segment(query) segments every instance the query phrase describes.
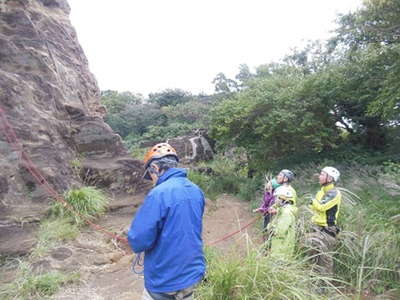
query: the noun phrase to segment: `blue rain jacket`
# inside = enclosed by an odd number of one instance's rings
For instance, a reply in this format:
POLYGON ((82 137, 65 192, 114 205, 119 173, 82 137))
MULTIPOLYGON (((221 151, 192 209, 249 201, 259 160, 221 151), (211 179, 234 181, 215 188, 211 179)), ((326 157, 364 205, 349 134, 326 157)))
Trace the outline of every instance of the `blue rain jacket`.
POLYGON ((203 193, 199 187, 187 179, 186 170, 178 168, 170 168, 159 179, 155 187, 150 191, 136 215, 128 233, 128 239, 132 249, 136 254, 145 250, 144 269, 145 288, 151 292, 160 293, 177 291, 192 286, 203 278, 205 271, 205 260, 203 252, 202 231, 202 220, 205 202, 203 193))

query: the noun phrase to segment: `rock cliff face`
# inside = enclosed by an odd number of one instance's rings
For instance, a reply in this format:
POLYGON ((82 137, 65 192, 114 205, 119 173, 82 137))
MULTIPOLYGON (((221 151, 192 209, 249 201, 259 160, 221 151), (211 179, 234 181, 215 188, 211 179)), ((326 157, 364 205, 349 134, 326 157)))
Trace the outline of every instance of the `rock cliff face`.
MULTIPOLYGON (((108 188, 115 192, 139 190, 144 187, 141 179, 143 163, 128 157, 120 139, 103 120, 105 109, 99 103, 100 92, 95 79, 89 70, 87 60, 78 42, 76 33, 69 21, 69 4, 64 0, 0 0, 0 107, 4 112, 8 122, 15 131, 20 145, 52 187, 60 193, 74 186, 79 186, 84 182, 108 188)), ((25 162, 20 159, 21 153, 10 146, 5 135, 5 121, 0 119, 0 254, 26 253, 33 242, 32 235, 38 222, 44 215, 52 199, 31 175, 25 162)))

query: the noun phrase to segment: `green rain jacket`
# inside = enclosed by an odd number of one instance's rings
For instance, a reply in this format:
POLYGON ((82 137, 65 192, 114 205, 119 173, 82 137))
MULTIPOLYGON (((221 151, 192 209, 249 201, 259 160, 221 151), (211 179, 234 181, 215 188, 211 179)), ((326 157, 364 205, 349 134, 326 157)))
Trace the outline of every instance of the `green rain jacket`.
POLYGON ((277 211, 277 214, 269 225, 268 230, 270 233, 270 256, 272 257, 286 259, 292 257, 294 250, 296 234, 296 225, 297 207, 290 204, 286 204, 286 205, 279 207, 277 211))

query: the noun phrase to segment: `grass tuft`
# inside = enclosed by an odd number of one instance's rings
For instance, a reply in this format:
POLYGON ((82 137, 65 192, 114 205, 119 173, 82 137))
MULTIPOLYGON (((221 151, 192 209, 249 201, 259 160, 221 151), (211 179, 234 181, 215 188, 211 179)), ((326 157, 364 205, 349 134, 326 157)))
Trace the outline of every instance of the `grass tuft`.
POLYGON ((49 249, 53 247, 62 241, 73 239, 77 237, 79 233, 79 229, 77 225, 71 223, 71 219, 61 218, 50 218, 52 219, 47 219, 41 222, 38 232, 37 237, 38 240, 35 248, 31 254, 32 258, 41 257, 47 253, 49 249))
POLYGON ((107 199, 103 192, 93 187, 84 187, 79 189, 73 189, 69 191, 65 194, 65 199, 75 212, 79 212, 79 215, 76 214, 59 202, 55 202, 50 210, 50 215, 61 217, 72 218, 76 224, 80 225, 87 219, 91 220, 100 215, 104 214, 108 203, 107 199))

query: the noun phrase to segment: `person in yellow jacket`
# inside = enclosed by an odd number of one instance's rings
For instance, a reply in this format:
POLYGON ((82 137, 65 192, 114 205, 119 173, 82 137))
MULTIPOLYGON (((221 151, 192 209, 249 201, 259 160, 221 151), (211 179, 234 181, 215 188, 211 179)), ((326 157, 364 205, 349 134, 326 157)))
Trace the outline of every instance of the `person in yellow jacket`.
POLYGON ((332 252, 336 242, 336 237, 339 232, 337 221, 339 214, 342 197, 340 191, 335 187, 335 183, 339 180, 340 173, 335 167, 324 167, 319 174, 319 181, 321 188, 318 192, 310 205, 313 215, 311 219, 313 232, 307 235, 306 240, 306 244, 310 249, 310 253, 320 272, 327 274, 333 274, 333 261, 332 252))
POLYGON ((289 185, 282 185, 276 189, 274 194, 276 198, 275 203, 270 209, 271 214, 276 214, 270 224, 268 225, 270 253, 269 252, 270 257, 281 259, 290 259, 293 255, 295 245, 296 231, 296 221, 297 211, 296 202, 297 198, 295 190, 289 185))

